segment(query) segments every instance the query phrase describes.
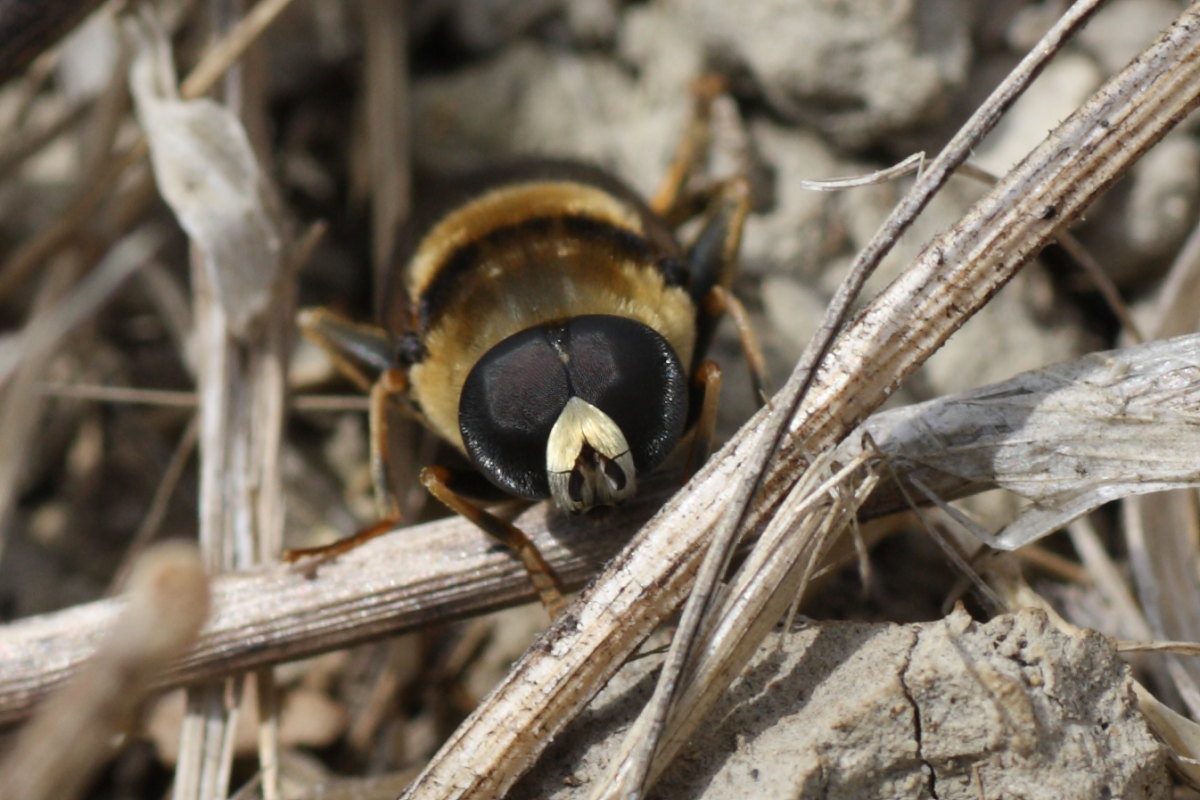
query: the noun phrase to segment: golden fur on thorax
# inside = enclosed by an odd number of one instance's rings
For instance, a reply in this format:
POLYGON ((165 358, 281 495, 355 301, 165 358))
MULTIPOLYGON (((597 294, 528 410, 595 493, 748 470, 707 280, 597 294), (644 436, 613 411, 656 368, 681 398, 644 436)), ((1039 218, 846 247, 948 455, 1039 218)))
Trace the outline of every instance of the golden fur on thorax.
POLYGON ((452 212, 427 232, 409 263, 405 283, 410 297, 418 298, 455 251, 499 228, 515 225, 532 218, 554 216, 583 215, 635 233, 642 233, 641 220, 636 210, 602 189, 575 181, 535 181, 507 185, 487 192, 452 212))

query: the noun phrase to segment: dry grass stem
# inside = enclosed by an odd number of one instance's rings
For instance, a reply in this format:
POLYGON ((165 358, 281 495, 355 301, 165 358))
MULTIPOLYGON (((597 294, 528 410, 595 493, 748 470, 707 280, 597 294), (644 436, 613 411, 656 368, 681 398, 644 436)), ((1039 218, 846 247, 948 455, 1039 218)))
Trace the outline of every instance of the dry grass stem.
MULTIPOLYGON (((7 296, 23 283, 34 270, 72 242, 80 230, 92 221, 115 187, 120 187, 127 171, 143 162, 148 152, 145 139, 139 139, 134 145, 104 161, 93 179, 89 179, 53 223, 10 253, 0 268, 0 297, 7 296)), ((227 36, 202 58, 190 75, 180 85, 180 96, 185 99, 197 98, 212 89, 216 82, 266 30, 292 0, 267 0, 256 5, 227 36)), ((142 174, 122 191, 114 204, 118 221, 140 218, 154 196, 153 184, 148 175, 142 174)), ((124 230, 124 225, 116 224, 117 230, 124 230)))
MULTIPOLYGON (((951 139, 857 257, 825 313, 820 327, 802 356, 786 386, 774 400, 773 412, 766 417, 751 448, 756 455, 739 475, 728 503, 711 535, 701 571, 686 603, 671 654, 661 674, 652 709, 641 734, 646 742, 636 754, 629 752, 617 771, 621 778, 610 787, 613 794, 640 793, 649 781, 651 762, 675 698, 676 684, 687 660, 716 584, 735 547, 752 498, 763 480, 767 459, 773 456, 780 444, 785 425, 793 424, 818 367, 870 276, 901 235, 951 175, 1056 52, 1064 40, 1100 6, 1096 0, 1080 0, 1069 9, 951 139)), ((845 436, 857 421, 847 421, 836 437, 845 436)), ((891 388, 876 397, 881 403, 891 388)), ((917 357, 922 361, 932 349, 917 357)))
MULTIPOLYGON (((284 378, 292 313, 292 251, 275 192, 259 162, 245 124, 262 101, 246 88, 258 85, 247 66, 231 72, 224 89, 229 102, 242 108, 242 116, 209 99, 183 100, 176 86, 170 43, 154 17, 148 11, 127 26, 138 46, 130 77, 139 119, 147 137, 156 184, 192 242, 193 315, 199 348, 198 369, 200 484, 200 544, 207 564, 215 572, 245 568, 274 557, 281 547, 283 521, 279 456, 284 406, 284 378)), ((176 800, 225 796, 232 771, 232 743, 241 688, 235 680, 189 688, 174 789, 176 800)), ((266 713, 260 739, 269 752, 264 759, 264 792, 269 798, 278 796, 272 715, 266 713)), ((236 35, 240 4, 213 6, 217 37, 228 40, 236 35)), ((260 703, 273 703, 274 692, 267 672, 259 672, 260 703)))
POLYGON ((896 180, 900 178, 920 171, 925 163, 926 154, 922 151, 911 155, 893 166, 862 175, 816 180, 805 180, 800 183, 801 188, 813 191, 824 192, 842 191, 846 189, 872 185, 896 180))
MULTIPOLYGON (((1071 232, 1064 230, 1055 239, 1055 243, 1061 247, 1084 272, 1121 324, 1123 329, 1134 342, 1141 342, 1146 340, 1113 279, 1104 270, 1100 263, 1071 232)), ((998 180, 996 176, 988 171, 968 162, 959 167, 958 174, 977 180, 989 186, 994 185, 998 180)))
MULTIPOLYGON (((197 406, 196 393, 188 391, 160 390, 135 387, 53 383, 43 383, 38 386, 40 394, 54 397, 83 399, 106 403, 139 404, 191 409, 197 406)), ((368 400, 360 395, 300 395, 292 399, 291 406, 295 411, 317 413, 332 413, 350 411, 366 412, 368 405, 368 400)))
POLYGON ((1123 641, 1117 641, 1117 649, 1122 652, 1168 652, 1191 656, 1200 656, 1200 643, 1194 642, 1168 641, 1123 641))
MULTIPOLYGON (((1093 484, 1080 480, 1074 469, 1056 471, 1038 453, 1060 449, 1080 429, 1092 430, 1097 448, 1124 424, 1164 438, 1178 437, 1190 424, 1176 414, 1180 386, 1168 380, 1172 363, 1200 358, 1200 335, 1101 354, 1014 378, 1006 383, 875 415, 864 427, 900 476, 921 481, 943 497, 960 497, 998 485, 1029 493, 1037 504, 1051 505, 1056 496, 1071 497, 1085 488, 1100 491, 1108 479, 1105 464, 1121 459, 1097 449, 1093 484), (1158 426, 1096 415, 1084 400, 1096 392, 1095 378, 1108 378, 1103 387, 1119 406, 1130 396, 1138 396, 1145 410, 1160 404, 1164 412, 1158 426), (1028 409, 1051 403, 1061 411, 1030 430, 1028 409)), ((193 652, 163 679, 173 685, 337 648, 392 632, 408 630, 534 598, 519 565, 463 519, 449 519, 406 528, 373 541, 319 569, 313 579, 282 565, 215 578, 216 614, 193 652)), ((103 601, 12 624, 0 634, 0 719, 17 719, 90 653, 96 638, 116 613, 117 603, 103 601)), ((659 486, 648 491, 629 512, 605 521, 562 521, 537 506, 518 518, 554 567, 573 586, 579 586, 625 541, 622 535, 651 513, 670 491, 659 486)), ((868 501, 864 512, 870 517, 902 507, 900 491, 884 482, 868 501)), ((837 459, 847 464, 860 455, 863 441, 857 436, 838 449, 837 459)), ((688 521, 682 518, 670 531, 672 537, 687 536, 688 521)), ((1194 463, 1178 464, 1181 481, 1194 474, 1194 463)), ((1172 461, 1159 465, 1156 480, 1167 480, 1172 461)))
POLYGON ((190 391, 145 389, 140 387, 132 387, 53 383, 43 383, 38 387, 41 394, 52 397, 83 399, 106 403, 139 404, 190 409, 195 408, 197 402, 195 393, 190 391))
MULTIPOLYGON (((1193 6, 1158 42, 1109 82, 968 212, 962 221, 928 247, 906 273, 860 314, 830 349, 798 414, 792 416, 782 455, 765 478, 759 513, 769 510, 794 479, 796 464, 844 436, 1024 264, 1200 100, 1199 64, 1188 56, 1200 46, 1200 12, 1193 6)), ((689 588, 711 527, 722 513, 729 479, 762 457, 748 450, 745 432, 730 443, 691 484, 691 490, 672 501, 544 636, 454 735, 404 797, 490 797, 503 792, 553 735, 594 693, 645 636, 673 610, 689 588), (687 521, 689 536, 670 542, 662 541, 667 518, 687 521)), ((923 177, 950 168, 939 156, 923 177)), ((748 428, 764 423, 757 416, 748 428)))
POLYGON ((117 738, 127 733, 156 676, 191 645, 204 621, 209 605, 208 583, 196 549, 190 544, 170 543, 147 552, 134 569, 120 613, 105 633, 97 651, 62 690, 48 700, 22 732, 0 767, 0 795, 10 800, 67 800, 80 794, 95 769, 111 754, 117 738), (69 767, 64 762, 64 754, 69 754, 69 767))
MULTIPOLYGON (((129 727, 147 691, 181 688, 147 715, 156 759, 127 746, 101 780, 130 797, 163 790, 163 769, 173 769, 174 800, 298 797, 350 766, 420 771, 364 790, 406 800, 687 795, 720 800, 720 786, 768 794, 767 781, 867 781, 989 796, 1049 770, 1088 770, 1123 738, 1029 710, 1060 695, 1018 687, 1033 640, 995 652, 1010 630, 1056 634, 1043 677, 1067 674, 1086 639, 1087 696, 1112 700, 1139 745, 1099 764, 1096 786, 1115 774, 1146 775, 1147 799, 1167 790, 1166 741, 1185 780, 1200 788, 1200 726, 1165 708, 1200 711, 1200 231, 1187 229, 1200 206, 1200 137, 1180 122, 1200 104, 1200 0, 1169 9, 1156 0, 1113 3, 1069 43, 1103 0, 928 18, 897 5, 894 24, 819 3, 771 20, 720 4, 448 4, 307 4, 282 17, 292 0, 214 0, 108 8, 59 54, 47 34, 95 0, 54 0, 0 62, 42 54, 0 97, 2 202, 0 297, 12 330, 0 344, 0 577, 14 617, 106 597, 0 626, 0 724, 37 716, 0 766, 0 796, 68 798, 129 727), (307 394, 338 390, 328 357, 295 342, 294 296, 359 321, 373 304, 390 336, 400 307, 398 259, 425 218, 540 153, 601 164, 644 197, 690 104, 685 87, 707 69, 721 74, 710 145, 689 189, 736 174, 753 202, 741 245, 737 328, 761 332, 764 371, 780 390, 756 415, 742 369, 730 366, 717 440, 742 427, 680 490, 675 458, 638 485, 638 497, 613 513, 572 517, 518 500, 495 508, 526 532, 569 591, 587 586, 546 631, 538 608, 488 614, 536 598, 521 562, 463 518, 427 522, 420 468, 451 461, 417 419, 389 417, 386 464, 365 417, 368 398, 307 394), (381 472, 408 524, 324 563, 278 564, 286 515, 290 546, 306 546, 367 525, 381 472), (198 534, 211 583, 172 561, 127 598, 106 596, 159 535, 198 534), (961 680, 966 702, 946 712, 980 732, 978 753, 939 761, 936 726, 921 726, 941 680, 961 680), (939 642, 949 663, 968 628, 979 651, 946 673, 914 657, 939 642), (1037 42, 938 153, 869 171, 946 138, 1035 38, 1037 42), (1031 606, 977 625, 961 606, 937 625, 903 624, 942 613, 967 592, 984 614, 1031 606), (813 619, 882 616, 883 624, 794 623, 801 598, 813 619), (881 660, 862 666, 855 641, 878 634, 881 660), (1121 657, 1156 691, 1133 701, 1121 657), (845 691, 886 661, 880 693, 845 691), (880 264, 893 282, 867 302, 859 296, 880 264), (1079 761, 1044 758, 1056 740, 1079 744, 1079 761), (768 771, 797 740, 805 766, 768 771), (213 611, 190 645, 182 638, 209 597, 213 611), (259 771, 235 791, 230 784, 257 748, 259 771), (1119 66, 1177 13, 1179 19, 1118 74, 1119 66), (1129 6, 1160 13, 1134 33, 1129 6), (991 299, 1051 242, 1037 267, 991 299), (989 729, 971 714, 1010 716, 989 729)), ((735 343, 726 322, 702 355, 729 366, 735 343)), ((688 222, 675 232, 690 257, 710 245, 688 222)), ((439 293, 460 277, 465 259, 446 261, 439 293)), ((0 43, 12 17, 0 0, 0 43)))
POLYGON ((93 315, 135 271, 150 259, 161 243, 161 235, 152 229, 144 229, 130 236, 108 254, 96 269, 72 290, 67 285, 74 270, 71 262, 60 262, 44 280, 41 298, 26 328, 0 351, 0 386, 5 386, 5 404, 0 415, 0 438, 7 456, 0 465, 0 547, 3 552, 8 523, 6 518, 13 508, 20 484, 26 448, 37 428, 36 421, 40 413, 35 386, 46 362, 69 334, 93 315))
MULTIPOLYGON (((350 645, 370 639, 535 599, 520 564, 465 520, 453 518, 415 526, 379 538, 324 566, 312 577, 290 566, 275 565, 213 578, 214 613, 196 648, 164 675, 162 685, 180 685, 350 645)), ((94 649, 99 636, 119 613, 120 601, 104 600, 12 623, 0 633, 0 721, 24 717, 45 692, 63 682, 94 649)), ((645 519, 665 494, 651 491, 628 512, 604 525, 581 520, 566 526, 539 506, 523 514, 518 521, 533 536, 558 573, 570 586, 580 587, 624 542, 619 530, 645 519)))
POLYGON ((15 2, 6 3, 5 13, 0 14, 0 39, 6 45, 0 49, 0 85, 19 73, 52 44, 69 31, 102 3, 102 0, 43 0, 37 4, 28 6, 15 2))
POLYGON ((387 274, 395 254, 396 238, 410 212, 410 167, 408 111, 410 98, 407 82, 407 5, 399 2, 368 3, 363 9, 367 98, 367 127, 372 218, 372 264, 376 287, 388 286, 387 274))

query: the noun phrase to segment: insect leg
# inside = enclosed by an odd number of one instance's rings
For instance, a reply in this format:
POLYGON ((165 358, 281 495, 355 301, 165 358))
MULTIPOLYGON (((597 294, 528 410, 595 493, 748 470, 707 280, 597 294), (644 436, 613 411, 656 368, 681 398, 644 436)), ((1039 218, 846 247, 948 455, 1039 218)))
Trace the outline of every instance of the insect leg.
POLYGON ((493 538, 508 547, 520 559, 544 607, 553 620, 566 606, 566 599, 561 588, 561 583, 550 566, 527 535, 516 526, 492 514, 461 495, 451 486, 455 481, 455 474, 444 467, 426 467, 421 474, 421 482, 433 496, 453 511, 467 519, 493 538))
POLYGON ((304 336, 325 351, 339 371, 364 391, 370 391, 375 376, 391 366, 391 348, 388 337, 381 328, 352 322, 325 308, 305 308, 297 314, 297 324, 304 336))
POLYGON ((749 369, 753 393, 759 407, 766 404, 768 397, 766 379, 766 366, 760 342, 754 330, 745 307, 735 295, 723 286, 717 285, 710 290, 703 303, 703 313, 716 317, 727 312, 735 325, 745 360, 749 369))
POLYGON ((739 249, 745 221, 749 211, 749 184, 744 178, 736 177, 712 184, 703 191, 707 210, 704 224, 689 247, 687 253, 687 265, 690 276, 690 290, 695 303, 702 303, 712 286, 731 287, 737 271, 739 249))
POLYGON ((693 368, 703 359, 725 306, 719 302, 710 303, 709 294, 714 287, 720 287, 729 292, 737 270, 738 254, 743 226, 749 210, 748 184, 744 179, 735 178, 712 185, 708 216, 704 225, 689 248, 686 259, 692 297, 697 306, 697 335, 693 368))
POLYGON ((711 360, 706 360, 701 363, 692 376, 692 396, 698 400, 694 411, 695 421, 693 428, 693 435, 684 472, 685 482, 702 466, 709 456, 714 437, 722 374, 720 366, 711 360))
POLYGON ((713 103, 726 89, 724 78, 714 74, 706 74, 697 79, 691 87, 693 102, 691 118, 677 147, 676 152, 657 191, 650 201, 650 207, 670 225, 676 226, 698 214, 704 208, 703 204, 697 204, 697 198, 686 191, 687 183, 708 151, 713 103))
POLYGON ((400 520, 399 502, 392 488, 388 473, 389 447, 388 411, 391 400, 397 396, 403 396, 407 389, 407 381, 403 373, 395 369, 385 369, 370 388, 369 416, 371 474, 379 520, 349 536, 327 545, 285 550, 281 557, 286 563, 312 558, 316 560, 314 565, 326 562, 353 549, 378 536, 394 529, 400 520))
POLYGON ((388 467, 390 460, 389 411, 393 398, 406 396, 408 386, 406 377, 401 371, 393 368, 385 370, 371 388, 369 399, 370 461, 372 480, 377 512, 381 518, 397 520, 401 519, 400 502, 389 476, 388 467))
POLYGON ((353 550, 371 540, 395 529, 400 520, 393 518, 384 518, 346 537, 337 540, 329 544, 302 548, 284 549, 280 560, 289 563, 312 560, 311 567, 315 567, 353 550))

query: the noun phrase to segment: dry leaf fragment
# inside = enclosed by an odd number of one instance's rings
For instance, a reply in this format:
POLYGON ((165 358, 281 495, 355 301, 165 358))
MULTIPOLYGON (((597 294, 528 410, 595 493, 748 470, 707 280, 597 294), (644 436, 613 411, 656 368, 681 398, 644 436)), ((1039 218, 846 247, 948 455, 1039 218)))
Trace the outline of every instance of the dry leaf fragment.
POLYGON ((209 271, 230 330, 241 338, 268 306, 283 263, 283 238, 266 181, 244 128, 233 112, 208 99, 180 100, 168 42, 159 26, 145 15, 127 25, 135 44, 135 58, 129 74, 138 117, 147 135, 154 172, 159 190, 194 243, 205 253, 204 266, 209 271))
MULTIPOLYGON (((862 426, 884 452, 898 459, 898 470, 939 491, 945 486, 956 496, 988 486, 1009 489, 1031 502, 1030 508, 989 542, 994 547, 1011 550, 1033 541, 1109 501, 1133 495, 1200 485, 1200 335, 1191 335, 1097 354, 1017 376, 998 384, 878 415, 862 426)), ((847 441, 848 457, 864 445, 860 436, 847 441)))

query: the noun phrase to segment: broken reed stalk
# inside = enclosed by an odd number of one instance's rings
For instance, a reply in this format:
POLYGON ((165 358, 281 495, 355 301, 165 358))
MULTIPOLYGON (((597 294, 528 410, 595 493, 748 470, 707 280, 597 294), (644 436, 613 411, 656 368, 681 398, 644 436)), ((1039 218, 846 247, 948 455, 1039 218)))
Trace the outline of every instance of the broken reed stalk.
MULTIPOLYGON (((1181 373, 1179 365, 1200 363, 1200 333, 1185 337, 1092 355, 956 395, 875 414, 861 428, 907 482, 917 482, 942 498, 962 497, 984 489, 1007 488, 1042 510, 1044 532, 1060 527, 1070 516, 1148 487, 1157 490, 1200 483, 1200 466, 1169 451, 1173 443, 1184 453, 1197 448, 1196 397, 1200 396, 1200 375, 1181 373), (1042 452, 1061 452, 1069 446, 1088 448, 1086 476, 1080 476, 1071 462, 1044 462, 1042 452), (1138 451, 1130 479, 1131 448, 1138 451), (1112 408, 1130 409, 1129 414, 1113 415, 1112 408)), ((177 685, 363 642, 367 639, 444 622, 535 599, 520 565, 466 520, 450 518, 402 529, 374 540, 320 568, 312 580, 295 567, 280 565, 215 578, 216 616, 187 658, 162 677, 162 686, 177 685)), ((0 628, 0 722, 21 718, 37 698, 61 682, 86 657, 119 610, 121 600, 105 600, 14 622, 0 628)), ((675 483, 661 475, 627 510, 601 520, 565 519, 536 506, 518 519, 570 587, 579 587, 626 541, 626 535, 659 506, 675 483)), ((867 519, 907 507, 896 485, 883 484, 859 515, 867 519)), ((848 463, 861 455, 864 439, 856 436, 837 448, 837 461, 848 463)))
MULTIPOLYGON (((200 473, 199 538, 205 563, 213 573, 242 569, 273 559, 281 549, 283 519, 280 452, 286 391, 285 372, 292 322, 294 278, 288 264, 292 244, 272 189, 246 129, 263 100, 248 87, 263 85, 245 77, 257 61, 237 67, 226 76, 223 105, 211 100, 181 100, 169 40, 150 6, 124 26, 136 53, 128 74, 137 116, 147 138, 156 185, 190 239, 194 327, 197 347, 198 439, 200 473)), ((241 682, 236 678, 188 687, 173 794, 176 800, 218 797, 228 793, 241 682)), ((210 6, 214 28, 232 35, 240 18, 240 4, 210 6)), ((274 766, 273 729, 268 714, 262 737, 268 751, 261 763, 274 766)), ((259 696, 268 705, 274 696, 269 672, 259 673, 259 696)), ((276 774, 270 770, 264 774, 264 794, 270 800, 278 796, 276 774)))
MULTIPOLYGON (((1173 442, 1184 452, 1196 447, 1195 397, 1200 396, 1200 376, 1185 384, 1178 365, 1200 362, 1200 333, 1187 337, 1092 355, 960 394, 875 414, 862 427, 906 481, 917 481, 941 497, 960 497, 985 489, 1005 487, 1043 509, 1065 506, 1077 512, 1115 498, 1108 490, 1126 479, 1122 497, 1150 483, 1155 489, 1200 483, 1200 466, 1167 453, 1173 442), (1087 476, 1081 477, 1070 463, 1039 463, 1040 454, 1083 444, 1088 449, 1087 476), (1147 449, 1135 463, 1138 480, 1127 480, 1131 447, 1147 449), (1113 417, 1112 408, 1132 409, 1129 415, 1113 417), (1081 505, 1078 495, 1091 493, 1092 499, 1081 505)), ((160 678, 159 686, 175 686, 360 643, 368 639, 432 625, 535 599, 522 567, 469 522, 457 517, 409 527, 376 539, 324 566, 311 579, 294 566, 276 565, 214 578, 215 613, 195 648, 160 678)), ((123 600, 109 599, 14 622, 0 628, 0 723, 20 719, 45 692, 60 684, 90 653, 119 612, 123 600)), ((601 520, 562 518, 539 505, 517 519, 570 587, 579 587, 626 542, 627 535, 658 508, 674 486, 673 478, 659 475, 657 484, 646 486, 631 508, 601 520)), ((861 516, 868 518, 904 508, 903 493, 886 484, 874 493, 861 516)), ((846 465, 861 455, 863 440, 856 436, 837 449, 836 459, 846 465)), ((1060 527, 1067 517, 1050 515, 1045 530, 1060 527)))

